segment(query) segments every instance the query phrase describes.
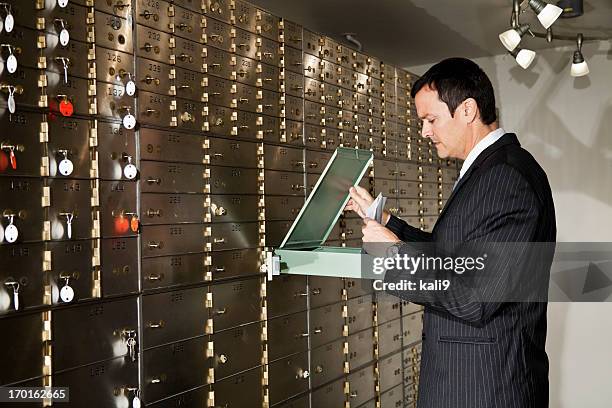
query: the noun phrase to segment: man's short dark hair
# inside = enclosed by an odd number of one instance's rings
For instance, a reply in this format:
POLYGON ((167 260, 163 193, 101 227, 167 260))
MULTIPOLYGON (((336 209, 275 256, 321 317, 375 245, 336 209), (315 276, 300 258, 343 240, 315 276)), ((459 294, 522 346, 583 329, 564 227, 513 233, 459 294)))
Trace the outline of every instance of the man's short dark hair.
POLYGON ((456 57, 443 60, 432 67, 414 83, 411 92, 412 99, 426 85, 437 91, 440 100, 446 103, 452 116, 459 105, 468 98, 473 98, 476 102, 480 112, 481 121, 487 125, 495 122, 497 118, 495 106, 495 99, 493 87, 485 72, 474 62, 465 58, 456 57))

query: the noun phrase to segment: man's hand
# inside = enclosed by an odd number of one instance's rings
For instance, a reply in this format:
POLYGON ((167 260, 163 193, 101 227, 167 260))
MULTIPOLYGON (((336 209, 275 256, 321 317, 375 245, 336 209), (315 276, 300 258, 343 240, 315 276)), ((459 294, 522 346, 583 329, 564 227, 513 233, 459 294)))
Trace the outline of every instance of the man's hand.
POLYGON ((362 227, 363 237, 363 242, 386 243, 396 243, 401 241, 395 234, 374 220, 368 218, 364 218, 364 226, 362 227))
MULTIPOLYGON (((356 212, 362 219, 366 218, 365 212, 369 206, 373 203, 374 199, 367 190, 360 186, 358 186, 349 188, 349 193, 351 197, 346 205, 344 210, 347 211, 351 210, 356 212)), ((383 211, 383 225, 385 225, 389 219, 389 214, 387 211, 383 211)))

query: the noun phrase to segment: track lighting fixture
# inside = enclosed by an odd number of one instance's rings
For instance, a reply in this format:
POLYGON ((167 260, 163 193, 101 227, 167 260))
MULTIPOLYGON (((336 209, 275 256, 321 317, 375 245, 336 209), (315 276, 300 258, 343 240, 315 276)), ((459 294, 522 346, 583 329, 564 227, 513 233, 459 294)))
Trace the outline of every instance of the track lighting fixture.
MULTIPOLYGON (((570 72, 571 76, 576 77, 584 76, 589 74, 589 68, 582 52, 582 44, 586 41, 611 41, 611 36, 601 36, 566 33, 553 32, 551 25, 563 14, 563 9, 555 5, 549 4, 543 0, 512 0, 511 19, 510 18, 511 29, 505 31, 499 35, 500 41, 521 67, 527 69, 534 61, 536 53, 529 49, 519 47, 525 34, 528 33, 533 37, 544 39, 549 43, 555 41, 576 41, 577 49, 573 54, 570 72), (521 24, 520 17, 530 7, 535 12, 539 20, 546 29, 546 32, 531 31, 529 24, 521 24)), ((559 0, 557 4, 566 8, 568 12, 567 17, 571 17, 582 14, 582 0, 559 0)))
POLYGON ((500 34, 499 37, 500 40, 504 46, 508 51, 512 51, 520 44, 521 40, 525 33, 530 32, 530 27, 527 23, 519 26, 515 28, 510 29, 500 34))
POLYGON ((529 0, 528 3, 529 5, 536 14, 538 19, 544 28, 547 29, 557 20, 562 13, 563 9, 553 4, 549 4, 542 0, 529 0))
POLYGON ((535 58, 536 54, 534 51, 527 49, 521 49, 519 46, 509 53, 515 58, 518 65, 522 67, 523 69, 527 69, 532 63, 535 58))
POLYGON ((577 49, 574 53, 570 72, 572 77, 579 77, 584 76, 589 74, 589 69, 587 64, 581 51, 582 44, 583 40, 583 36, 580 32, 577 37, 577 49))

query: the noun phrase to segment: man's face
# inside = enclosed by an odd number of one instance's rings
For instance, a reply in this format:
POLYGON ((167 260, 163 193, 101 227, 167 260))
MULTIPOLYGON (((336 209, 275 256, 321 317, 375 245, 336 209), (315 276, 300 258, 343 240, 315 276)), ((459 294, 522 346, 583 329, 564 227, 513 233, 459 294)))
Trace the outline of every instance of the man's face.
MULTIPOLYGON (((452 117, 448 107, 444 102, 439 99, 438 92, 426 85, 415 95, 415 102, 418 115, 423 121, 422 136, 426 138, 430 138, 435 145, 440 158, 463 158, 466 140, 466 133, 468 128, 465 122, 461 120, 461 115, 457 114, 452 117)), ((457 111, 462 107, 460 106, 457 111)))

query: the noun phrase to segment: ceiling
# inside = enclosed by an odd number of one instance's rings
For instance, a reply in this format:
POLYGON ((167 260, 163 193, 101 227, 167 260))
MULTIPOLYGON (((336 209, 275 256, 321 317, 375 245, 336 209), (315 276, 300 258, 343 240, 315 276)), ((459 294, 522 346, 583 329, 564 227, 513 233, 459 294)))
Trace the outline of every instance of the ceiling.
MULTIPOLYGON (((509 27, 512 1, 508 0, 249 0, 264 9, 298 23, 309 29, 329 36, 343 42, 342 33, 356 33, 356 37, 363 45, 363 51, 395 65, 405 68, 434 62, 450 56, 481 57, 501 54, 505 51, 498 39, 498 34, 509 27)), ((567 32, 573 35, 580 31, 586 35, 591 34, 612 36, 612 0, 584 0, 585 15, 574 19, 558 20, 553 27, 555 33, 567 32)), ((542 39, 526 38, 527 48, 538 49, 569 44, 565 42, 553 41, 552 45, 542 39)), ((521 23, 529 23, 537 31, 544 32, 531 10, 521 15, 521 23)))

